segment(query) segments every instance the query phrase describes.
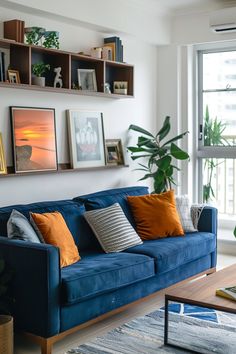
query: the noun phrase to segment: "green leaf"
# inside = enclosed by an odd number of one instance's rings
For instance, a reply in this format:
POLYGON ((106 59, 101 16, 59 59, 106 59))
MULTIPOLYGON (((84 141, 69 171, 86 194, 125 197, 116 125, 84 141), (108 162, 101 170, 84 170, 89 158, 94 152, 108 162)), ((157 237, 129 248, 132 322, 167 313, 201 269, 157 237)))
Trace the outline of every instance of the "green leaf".
POLYGON ((135 159, 146 157, 150 157, 150 155, 140 155, 136 156, 131 156, 132 160, 137 160, 135 159))
POLYGON ((173 174, 173 166, 170 165, 168 169, 165 171, 167 172, 165 172, 167 177, 171 177, 173 174))
POLYGON ((153 144, 153 139, 145 138, 147 137, 140 136, 139 138, 138 136, 138 142, 137 144, 139 147, 144 146, 151 147, 155 147, 157 146, 154 142, 153 144))
POLYGON ((177 159, 180 160, 184 160, 189 158, 189 157, 188 153, 187 153, 178 147, 176 144, 172 143, 171 146, 171 155, 177 159))
POLYGON ((133 147, 129 146, 131 147, 127 147, 127 151, 128 150, 133 153, 140 152, 142 152, 147 151, 143 148, 139 147, 133 147))
POLYGON ((143 134, 149 136, 153 138, 155 138, 151 133, 144 129, 136 125, 130 125, 128 129, 131 130, 133 130, 143 134))
POLYGON ((138 180, 141 181, 154 176, 154 174, 146 174, 145 176, 138 180))
POLYGON ((163 144, 163 147, 173 142, 183 138, 183 137, 190 132, 187 131, 183 133, 178 135, 178 136, 175 137, 169 140, 163 144))
POLYGON ((233 233, 235 238, 236 238, 236 228, 235 226, 233 233))
POLYGON ((160 169, 163 171, 166 171, 169 167, 172 159, 171 156, 168 155, 156 161, 156 164, 159 168, 160 169))
POLYGON ((170 130, 170 117, 168 116, 166 116, 164 123, 162 127, 158 133, 157 132, 157 136, 159 136, 159 141, 163 140, 169 132, 170 130))

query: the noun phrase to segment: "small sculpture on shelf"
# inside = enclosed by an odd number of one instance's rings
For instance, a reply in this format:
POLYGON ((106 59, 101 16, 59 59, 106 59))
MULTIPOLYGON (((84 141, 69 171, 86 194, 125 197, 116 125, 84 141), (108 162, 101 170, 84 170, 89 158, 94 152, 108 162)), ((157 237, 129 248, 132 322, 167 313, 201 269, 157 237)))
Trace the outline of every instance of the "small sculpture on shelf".
POLYGON ((61 88, 62 88, 63 85, 61 71, 61 67, 56 67, 58 68, 54 68, 54 73, 55 71, 56 75, 54 79, 54 88, 56 88, 58 84, 60 89, 61 88))
POLYGON ((106 82, 104 85, 104 93, 109 94, 111 94, 110 84, 106 82))

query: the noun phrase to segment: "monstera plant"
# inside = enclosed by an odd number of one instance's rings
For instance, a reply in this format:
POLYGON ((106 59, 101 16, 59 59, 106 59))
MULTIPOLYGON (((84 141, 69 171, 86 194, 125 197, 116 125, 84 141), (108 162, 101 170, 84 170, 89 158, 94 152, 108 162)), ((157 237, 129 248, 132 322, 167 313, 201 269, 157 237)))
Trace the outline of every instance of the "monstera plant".
POLYGON ((185 160, 189 159, 188 153, 178 147, 175 143, 183 138, 188 133, 187 131, 170 139, 167 138, 171 128, 169 115, 167 116, 164 121, 162 128, 154 135, 148 131, 136 125, 130 125, 129 129, 142 134, 138 139, 136 146, 130 146, 126 149, 131 152, 131 157, 133 160, 142 159, 146 160, 146 163, 139 163, 139 167, 137 170, 145 171, 145 175, 139 180, 144 180, 151 177, 153 180, 154 189, 153 193, 160 193, 172 188, 172 184, 176 184, 174 177, 174 171, 178 171, 180 170, 175 164, 175 160, 185 160))

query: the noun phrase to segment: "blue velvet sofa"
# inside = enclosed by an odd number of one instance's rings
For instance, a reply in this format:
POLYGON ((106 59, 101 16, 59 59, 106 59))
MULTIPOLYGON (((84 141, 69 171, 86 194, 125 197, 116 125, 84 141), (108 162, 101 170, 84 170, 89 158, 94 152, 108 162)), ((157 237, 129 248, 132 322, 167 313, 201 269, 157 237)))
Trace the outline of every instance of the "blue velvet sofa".
POLYGON ((12 283, 15 299, 15 305, 14 318, 16 326, 19 330, 29 333, 32 338, 41 344, 42 352, 47 354, 51 353, 53 343, 67 334, 80 328, 82 324, 88 324, 105 314, 137 300, 166 287, 190 277, 203 273, 209 274, 215 270, 216 258, 217 209, 209 207, 204 208, 200 218, 198 226, 199 232, 186 234, 185 237, 177 237, 148 241, 119 253, 104 254, 93 233, 83 216, 84 211, 110 206, 116 202, 120 203, 127 217, 135 228, 135 224, 126 199, 127 195, 143 195, 148 193, 148 189, 144 187, 128 187, 109 190, 78 197, 71 200, 55 201, 5 207, 0 208, 0 250, 9 265, 14 271, 14 277, 12 283), (81 260, 73 265, 60 269, 59 262, 59 253, 56 247, 46 244, 38 244, 15 240, 8 240, 7 235, 7 222, 13 207, 28 217, 30 211, 39 213, 57 211, 61 212, 79 248, 81 260))

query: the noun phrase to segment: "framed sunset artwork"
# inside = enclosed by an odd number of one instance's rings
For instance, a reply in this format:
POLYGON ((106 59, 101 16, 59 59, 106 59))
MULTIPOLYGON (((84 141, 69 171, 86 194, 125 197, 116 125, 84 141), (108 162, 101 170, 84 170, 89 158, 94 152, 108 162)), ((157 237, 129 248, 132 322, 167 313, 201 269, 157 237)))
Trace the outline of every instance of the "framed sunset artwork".
POLYGON ((12 131, 13 149, 13 156, 15 173, 57 170, 57 155, 56 144, 55 121, 55 110, 51 108, 12 107, 10 107, 12 131))

